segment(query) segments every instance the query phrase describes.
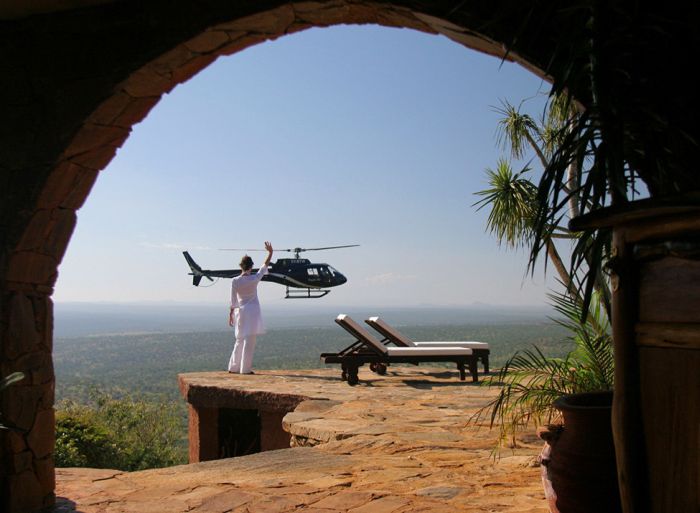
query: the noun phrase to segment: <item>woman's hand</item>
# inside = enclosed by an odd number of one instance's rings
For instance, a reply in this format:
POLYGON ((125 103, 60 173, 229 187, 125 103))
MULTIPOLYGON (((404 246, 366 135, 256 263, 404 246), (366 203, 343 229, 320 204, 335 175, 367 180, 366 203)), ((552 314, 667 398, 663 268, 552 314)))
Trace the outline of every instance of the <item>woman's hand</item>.
POLYGON ((264 263, 265 266, 269 265, 273 252, 273 248, 270 242, 269 241, 265 241, 264 245, 266 250, 268 251, 268 255, 264 263))
POLYGON ((229 325, 230 327, 234 327, 235 323, 235 309, 231 308, 230 310, 229 321, 229 325))

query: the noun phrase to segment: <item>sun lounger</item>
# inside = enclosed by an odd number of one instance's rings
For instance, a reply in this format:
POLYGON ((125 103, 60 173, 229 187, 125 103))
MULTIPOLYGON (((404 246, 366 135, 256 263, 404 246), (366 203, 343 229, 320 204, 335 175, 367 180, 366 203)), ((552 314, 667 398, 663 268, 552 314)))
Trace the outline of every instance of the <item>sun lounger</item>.
POLYGON ((334 321, 343 328, 355 338, 355 342, 338 353, 323 353, 320 358, 327 364, 340 364, 342 371, 342 379, 347 380, 348 384, 353 385, 359 383, 358 374, 359 367, 365 364, 385 369, 388 364, 403 363, 417 364, 428 362, 453 362, 457 364, 461 381, 466 379, 465 365, 469 366, 473 381, 477 381, 476 362, 471 349, 456 347, 387 347, 359 324, 347 315, 341 314, 334 321))
POLYGON ((474 358, 481 361, 483 365, 485 374, 489 372, 489 356, 490 352, 489 343, 473 341, 437 341, 421 342, 413 341, 377 316, 368 318, 365 322, 382 335, 384 338, 381 342, 388 343, 392 343, 400 347, 433 347, 437 346, 446 347, 460 347, 472 349, 474 358))

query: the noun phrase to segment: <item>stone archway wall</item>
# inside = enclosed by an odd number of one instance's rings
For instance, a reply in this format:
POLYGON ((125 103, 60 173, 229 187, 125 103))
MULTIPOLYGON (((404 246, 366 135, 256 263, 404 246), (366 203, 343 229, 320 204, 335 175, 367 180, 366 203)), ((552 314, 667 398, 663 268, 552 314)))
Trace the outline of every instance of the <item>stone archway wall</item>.
POLYGON ((60 263, 76 223, 76 211, 83 204, 97 176, 128 137, 132 126, 142 120, 159 101, 160 97, 213 62, 219 56, 233 54, 254 44, 305 29, 344 23, 371 23, 443 34, 465 46, 502 58, 514 59, 545 78, 540 63, 548 61, 547 49, 558 31, 554 23, 549 24, 550 32, 540 30, 543 21, 529 34, 519 34, 518 54, 505 52, 504 45, 521 22, 516 1, 509 12, 465 6, 455 12, 449 3, 400 0, 393 3, 332 0, 309 2, 231 2, 227 0, 156 2, 123 1, 58 12, 42 13, 5 22, 0 38, 1 97, 13 99, 0 132, 0 165, 3 200, 0 209, 0 376, 22 370, 28 377, 0 399, 3 413, 25 433, 4 433, 0 439, 0 510, 15 512, 35 511, 53 503, 54 375, 51 355, 53 311, 51 297, 60 263))

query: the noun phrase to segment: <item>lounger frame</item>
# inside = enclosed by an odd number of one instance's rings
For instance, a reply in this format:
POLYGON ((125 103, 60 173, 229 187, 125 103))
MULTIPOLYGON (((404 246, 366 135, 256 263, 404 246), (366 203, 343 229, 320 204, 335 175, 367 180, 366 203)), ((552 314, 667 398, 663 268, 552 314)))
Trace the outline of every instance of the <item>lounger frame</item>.
MULTIPOLYGON (((364 321, 375 330, 382 335, 382 343, 387 344, 391 343, 400 347, 426 347, 424 342, 413 341, 391 326, 387 330, 385 321, 378 317, 370 317, 364 321), (406 343, 408 339, 413 345, 406 343), (378 322, 374 319, 376 319, 382 322, 378 322)), ((473 354, 472 358, 476 361, 481 361, 484 369, 484 373, 489 373, 489 361, 490 349, 486 348, 478 348, 466 346, 459 346, 460 342, 453 342, 445 341, 445 347, 468 347, 472 350, 473 354)), ((443 342, 430 342, 431 346, 443 342)))
MULTIPOLYGON (((334 321, 355 338, 355 342, 338 353, 321 353, 321 359, 327 364, 340 364, 342 369, 341 378, 351 385, 356 385, 359 381, 358 374, 359 368, 365 364, 376 367, 378 373, 383 374, 388 364, 405 363, 417 365, 421 363, 434 362, 452 362, 456 364, 462 382, 466 379, 466 367, 468 367, 473 381, 478 382, 476 361, 470 349, 469 354, 435 355, 418 354, 414 355, 389 355, 387 351, 383 353, 370 342, 366 340, 365 334, 356 330, 339 317, 334 321)), ((447 349, 445 348, 433 348, 437 349, 447 349)))

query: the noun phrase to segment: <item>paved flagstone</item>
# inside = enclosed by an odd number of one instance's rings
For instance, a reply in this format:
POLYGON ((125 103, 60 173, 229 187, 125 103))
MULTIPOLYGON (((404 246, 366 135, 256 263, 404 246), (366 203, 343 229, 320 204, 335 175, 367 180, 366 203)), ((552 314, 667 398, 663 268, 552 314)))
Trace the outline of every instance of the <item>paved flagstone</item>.
POLYGON ((109 513, 151 512, 252 513, 273 512, 342 513, 467 512, 547 513, 537 468, 532 464, 542 445, 532 434, 524 437, 516 450, 503 450, 497 462, 491 457, 496 434, 485 427, 468 424, 469 416, 496 394, 495 390, 458 380, 456 372, 424 367, 390 368, 386 376, 377 376, 364 369, 360 374, 361 384, 353 388, 339 380, 338 369, 258 371, 249 377, 220 372, 181 374, 180 379, 183 394, 226 394, 287 403, 306 399, 284 418, 283 425, 292 435, 293 448, 228 459, 132 473, 91 469, 57 469, 58 512, 109 513))

